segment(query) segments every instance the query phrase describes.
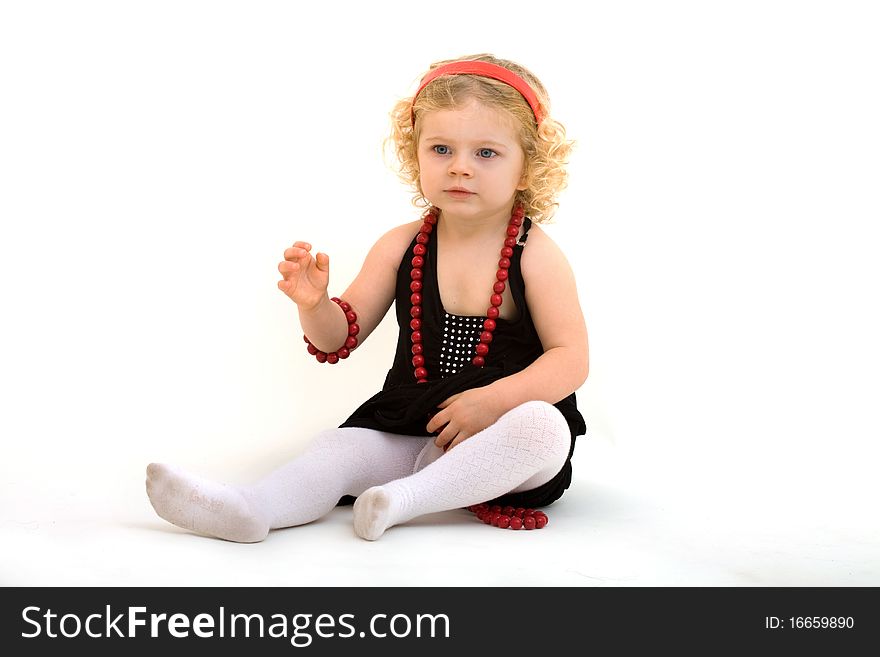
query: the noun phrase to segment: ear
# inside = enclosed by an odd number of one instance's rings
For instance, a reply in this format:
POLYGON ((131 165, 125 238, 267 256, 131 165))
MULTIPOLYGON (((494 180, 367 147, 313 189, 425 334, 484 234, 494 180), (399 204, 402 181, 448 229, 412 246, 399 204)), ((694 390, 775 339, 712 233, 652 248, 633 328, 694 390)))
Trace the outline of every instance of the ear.
POLYGON ((521 177, 519 183, 516 188, 519 192, 528 189, 529 177, 529 172, 526 166, 524 166, 523 172, 521 177))

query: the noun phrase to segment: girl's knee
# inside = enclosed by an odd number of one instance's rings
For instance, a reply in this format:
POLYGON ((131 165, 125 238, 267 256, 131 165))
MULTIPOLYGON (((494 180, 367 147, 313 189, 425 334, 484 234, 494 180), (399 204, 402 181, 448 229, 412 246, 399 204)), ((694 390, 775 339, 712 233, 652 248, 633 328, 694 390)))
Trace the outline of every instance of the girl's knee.
POLYGON ((546 402, 538 400, 532 400, 524 403, 510 410, 505 416, 531 426, 568 433, 568 426, 561 412, 554 406, 546 402))
POLYGON ((541 435, 541 442, 553 451, 558 451, 563 448, 567 450, 570 445, 571 435, 568 425, 563 415, 555 406, 543 401, 534 400, 522 404, 509 411, 502 418, 508 426, 508 433, 511 437, 527 435, 533 438, 541 435))
POLYGON ((354 445, 356 436, 351 432, 347 433, 345 429, 338 429, 333 429, 323 430, 316 434, 306 448, 308 452, 325 451, 338 451, 354 445))

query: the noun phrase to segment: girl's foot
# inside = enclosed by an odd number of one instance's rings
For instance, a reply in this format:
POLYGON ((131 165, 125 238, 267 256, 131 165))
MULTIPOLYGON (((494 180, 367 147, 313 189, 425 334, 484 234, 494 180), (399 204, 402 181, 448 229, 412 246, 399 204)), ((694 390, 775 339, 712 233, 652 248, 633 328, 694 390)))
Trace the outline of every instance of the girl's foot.
POLYGON ((357 497, 353 508, 355 533, 361 538, 372 541, 378 539, 392 523, 392 507, 393 499, 388 491, 379 485, 367 490, 357 497))
POLYGON ((162 464, 150 464, 147 469, 146 489, 150 502, 159 516, 173 524, 200 534, 230 541, 246 543, 262 541, 268 535, 269 525, 256 514, 242 492, 233 486, 213 482, 192 476, 173 466, 162 464))

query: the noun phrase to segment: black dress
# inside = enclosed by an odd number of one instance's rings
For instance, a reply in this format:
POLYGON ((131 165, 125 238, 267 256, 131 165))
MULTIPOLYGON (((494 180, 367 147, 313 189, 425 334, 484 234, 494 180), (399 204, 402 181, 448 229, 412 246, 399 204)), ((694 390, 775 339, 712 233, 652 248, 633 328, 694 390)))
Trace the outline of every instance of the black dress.
MULTIPOLYGON (((429 381, 421 384, 415 382, 411 360, 410 295, 412 249, 416 243, 415 237, 401 259, 396 284, 396 312, 399 329, 399 336, 394 360, 381 391, 361 405, 341 426, 366 428, 410 436, 428 437, 426 425, 440 403, 452 395, 473 388, 485 386, 499 379, 523 370, 544 353, 526 302, 521 260, 531 222, 527 217, 523 225, 523 233, 510 260, 508 287, 519 313, 516 320, 497 319, 490 350, 483 368, 469 363, 485 317, 463 317, 450 314, 443 308, 437 280, 436 230, 428 244, 423 268, 422 313, 422 340, 429 381)), ((586 427, 573 393, 554 405, 563 415, 571 430, 571 447, 565 463, 559 473, 548 482, 532 490, 506 494, 489 502, 495 504, 528 507, 546 506, 559 498, 571 483, 571 460, 576 436, 585 434, 586 427)), ((351 504, 355 498, 345 495, 338 504, 351 504)))

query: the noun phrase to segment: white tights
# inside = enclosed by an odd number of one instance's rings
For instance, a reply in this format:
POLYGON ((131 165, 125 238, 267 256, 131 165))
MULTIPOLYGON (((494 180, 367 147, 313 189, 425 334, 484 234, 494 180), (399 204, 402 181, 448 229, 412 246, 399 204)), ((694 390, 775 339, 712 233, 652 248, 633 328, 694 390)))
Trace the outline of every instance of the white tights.
POLYGON ((532 401, 512 409, 491 426, 444 453, 433 444, 433 438, 404 436, 360 428, 333 429, 319 434, 303 454, 250 486, 234 486, 203 480, 167 464, 151 464, 147 470, 147 494, 158 515, 173 524, 204 535, 240 542, 258 542, 265 538, 269 530, 308 523, 327 514, 345 494, 355 496, 354 527, 358 536, 375 541, 390 527, 421 515, 468 506, 496 498, 506 493, 533 489, 554 477, 563 466, 570 448, 570 431, 561 413, 548 403, 532 401))

